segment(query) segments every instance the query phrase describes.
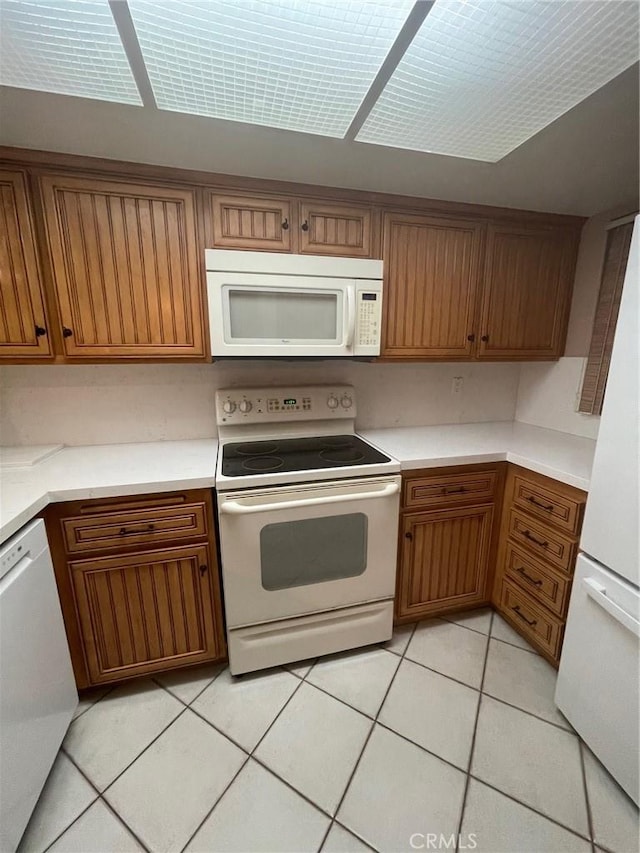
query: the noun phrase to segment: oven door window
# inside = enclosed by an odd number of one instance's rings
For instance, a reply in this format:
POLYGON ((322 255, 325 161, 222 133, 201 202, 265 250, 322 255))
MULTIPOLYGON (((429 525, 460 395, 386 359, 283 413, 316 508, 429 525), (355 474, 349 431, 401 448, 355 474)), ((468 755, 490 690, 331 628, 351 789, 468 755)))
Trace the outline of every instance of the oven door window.
POLYGON ((364 513, 347 514, 269 524, 262 528, 260 536, 261 581, 264 589, 272 591, 327 582, 358 576, 364 572, 367 564, 368 519, 364 513))

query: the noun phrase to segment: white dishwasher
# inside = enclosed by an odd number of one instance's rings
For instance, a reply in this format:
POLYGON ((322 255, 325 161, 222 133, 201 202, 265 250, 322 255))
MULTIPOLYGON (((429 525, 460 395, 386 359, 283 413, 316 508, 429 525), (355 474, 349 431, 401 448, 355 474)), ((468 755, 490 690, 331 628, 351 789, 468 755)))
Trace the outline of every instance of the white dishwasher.
POLYGON ((0 851, 15 851, 37 801, 78 703, 78 699, 44 522, 37 520, 28 524, 14 537, 0 547, 0 851))

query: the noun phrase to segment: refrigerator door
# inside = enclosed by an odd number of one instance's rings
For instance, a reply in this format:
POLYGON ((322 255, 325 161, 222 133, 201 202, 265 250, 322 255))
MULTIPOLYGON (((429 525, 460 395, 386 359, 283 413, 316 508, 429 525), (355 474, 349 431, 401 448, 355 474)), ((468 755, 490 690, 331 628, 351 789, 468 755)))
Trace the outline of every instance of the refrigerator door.
POLYGON ((577 564, 555 696, 556 704, 599 759, 634 801, 639 802, 640 655, 640 592, 635 588, 589 558, 581 554, 577 564))
POLYGON ((638 521, 639 517, 639 473, 640 467, 639 444, 639 339, 640 225, 640 217, 636 217, 621 302, 594 461, 593 469, 580 546, 582 550, 636 586, 640 586, 638 521))

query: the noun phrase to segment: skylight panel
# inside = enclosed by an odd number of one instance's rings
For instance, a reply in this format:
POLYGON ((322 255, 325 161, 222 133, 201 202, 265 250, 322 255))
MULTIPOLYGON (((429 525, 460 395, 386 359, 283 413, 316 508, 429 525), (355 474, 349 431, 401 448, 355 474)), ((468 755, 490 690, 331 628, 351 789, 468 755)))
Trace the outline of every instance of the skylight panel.
POLYGON ((412 7, 412 0, 201 0, 130 0, 129 5, 158 108, 342 138, 412 7))
POLYGON ((358 134, 358 141, 492 162, 496 162, 638 60, 638 3, 628 0, 437 0, 358 134))
POLYGON ((0 83, 9 86, 132 104, 142 104, 108 4, 103 0, 50 0, 46 2, 33 2, 29 0, 0 0, 0 83))

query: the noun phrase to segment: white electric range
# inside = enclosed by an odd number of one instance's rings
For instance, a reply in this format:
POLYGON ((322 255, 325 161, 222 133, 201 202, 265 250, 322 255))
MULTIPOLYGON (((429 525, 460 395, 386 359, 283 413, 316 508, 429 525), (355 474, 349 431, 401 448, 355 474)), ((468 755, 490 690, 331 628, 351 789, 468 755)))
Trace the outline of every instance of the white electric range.
POLYGON ((400 490, 400 463, 355 434, 356 401, 353 387, 338 385, 285 388, 231 389, 216 393, 216 412, 220 443, 216 479, 230 670, 236 674, 388 640, 392 632, 400 490))

